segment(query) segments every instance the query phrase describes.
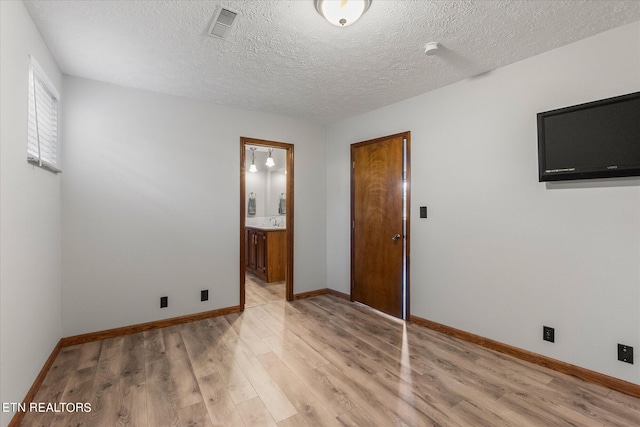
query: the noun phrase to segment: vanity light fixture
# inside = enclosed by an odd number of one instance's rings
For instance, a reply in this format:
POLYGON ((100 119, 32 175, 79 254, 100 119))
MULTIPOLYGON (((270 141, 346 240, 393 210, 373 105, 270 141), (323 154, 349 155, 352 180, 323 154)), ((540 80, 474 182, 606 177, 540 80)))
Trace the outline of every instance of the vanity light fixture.
POLYGON ((256 148, 252 147, 250 147, 250 151, 251 149, 252 151, 251 155, 252 163, 249 168, 249 172, 253 173, 257 172, 257 168, 255 164, 255 152, 256 148))
POLYGON ((371 4, 372 0, 314 0, 314 4, 317 11, 321 15, 332 24, 341 27, 349 26, 354 23, 367 11, 371 4))
POLYGON ((275 165, 274 161, 272 157, 272 153, 273 149, 271 148, 268 149, 269 154, 265 164, 268 167, 272 167, 275 165))

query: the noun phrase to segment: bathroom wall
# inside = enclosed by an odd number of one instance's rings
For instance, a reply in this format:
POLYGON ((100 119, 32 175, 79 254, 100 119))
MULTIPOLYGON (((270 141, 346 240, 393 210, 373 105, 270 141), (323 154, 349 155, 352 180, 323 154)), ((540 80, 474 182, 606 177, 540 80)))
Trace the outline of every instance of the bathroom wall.
POLYGON ((282 149, 273 149, 272 156, 276 165, 271 168, 265 166, 266 159, 269 154, 265 151, 257 151, 254 153, 257 172, 248 172, 250 166, 252 162, 251 155, 251 150, 247 147, 246 156, 246 164, 245 189, 248 207, 248 198, 252 192, 256 197, 256 213, 252 216, 248 215, 247 209, 246 225, 261 225, 269 222, 269 218, 276 216, 279 224, 285 224, 285 215, 279 213, 279 203, 281 195, 286 193, 286 182, 287 174, 285 173, 286 159, 286 150, 282 149))

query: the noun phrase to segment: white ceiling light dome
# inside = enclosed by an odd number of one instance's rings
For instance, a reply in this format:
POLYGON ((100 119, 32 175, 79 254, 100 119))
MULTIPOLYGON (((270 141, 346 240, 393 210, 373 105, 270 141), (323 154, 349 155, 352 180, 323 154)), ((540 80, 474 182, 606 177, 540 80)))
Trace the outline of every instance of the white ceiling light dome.
POLYGON ((331 23, 334 25, 342 27, 348 26, 356 22, 369 8, 372 0, 313 0, 317 11, 331 23))
POLYGON ((428 56, 432 56, 437 54, 441 45, 437 42, 430 42, 425 45, 425 54, 428 56))

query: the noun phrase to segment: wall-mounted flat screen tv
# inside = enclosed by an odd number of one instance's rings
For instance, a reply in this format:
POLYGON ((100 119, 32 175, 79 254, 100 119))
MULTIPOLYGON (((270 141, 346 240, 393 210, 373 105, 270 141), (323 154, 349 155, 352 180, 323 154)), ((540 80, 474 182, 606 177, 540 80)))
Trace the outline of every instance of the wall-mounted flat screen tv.
POLYGON ((629 94, 540 113, 537 114, 538 137, 539 181, 553 181, 633 176, 640 176, 640 91, 629 94))

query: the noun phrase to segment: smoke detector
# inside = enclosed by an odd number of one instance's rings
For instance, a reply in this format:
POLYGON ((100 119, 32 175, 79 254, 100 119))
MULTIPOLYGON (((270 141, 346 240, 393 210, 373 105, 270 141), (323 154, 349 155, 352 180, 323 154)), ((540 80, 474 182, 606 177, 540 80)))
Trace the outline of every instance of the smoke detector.
POLYGON ((430 42, 425 45, 425 53, 427 56, 431 56, 437 54, 440 46, 441 45, 437 42, 430 42))
POLYGON ((208 32, 209 35, 217 38, 226 39, 232 29, 236 24, 239 12, 233 10, 225 7, 220 6, 216 10, 213 16, 212 23, 208 32))

